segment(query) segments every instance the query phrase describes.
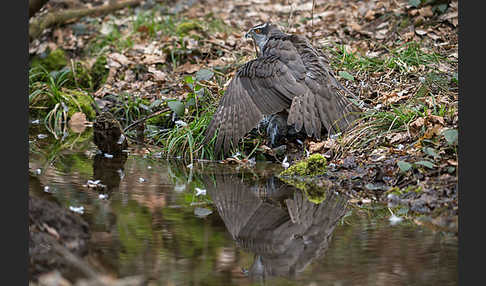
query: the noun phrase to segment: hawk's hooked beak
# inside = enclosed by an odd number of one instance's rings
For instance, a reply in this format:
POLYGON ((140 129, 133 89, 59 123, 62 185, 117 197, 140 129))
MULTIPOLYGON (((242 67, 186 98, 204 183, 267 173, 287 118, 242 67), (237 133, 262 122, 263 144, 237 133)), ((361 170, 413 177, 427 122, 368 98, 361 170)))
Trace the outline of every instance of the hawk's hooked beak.
POLYGON ((247 38, 251 38, 251 30, 250 30, 246 33, 245 33, 244 37, 247 38))

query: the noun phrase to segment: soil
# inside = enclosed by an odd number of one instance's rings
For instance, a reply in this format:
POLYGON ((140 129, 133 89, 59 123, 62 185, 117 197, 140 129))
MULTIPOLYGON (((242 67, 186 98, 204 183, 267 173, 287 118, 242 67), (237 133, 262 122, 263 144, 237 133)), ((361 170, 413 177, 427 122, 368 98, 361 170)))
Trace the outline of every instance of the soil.
POLYGON ((66 209, 53 202, 29 195, 29 276, 29 280, 35 280, 41 274, 56 269, 60 271, 65 276, 73 275, 72 270, 62 256, 55 251, 54 244, 59 244, 63 246, 74 254, 80 256, 86 255, 88 250, 88 242, 90 238, 90 232, 88 224, 77 214, 66 209))

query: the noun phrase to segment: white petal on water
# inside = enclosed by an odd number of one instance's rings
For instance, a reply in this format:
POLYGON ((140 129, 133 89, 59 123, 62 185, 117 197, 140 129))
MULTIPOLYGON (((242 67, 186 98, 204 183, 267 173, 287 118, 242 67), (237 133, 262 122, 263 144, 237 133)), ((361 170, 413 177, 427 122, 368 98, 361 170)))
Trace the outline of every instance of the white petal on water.
POLYGON ((50 191, 49 188, 50 190, 49 186, 44 186, 44 192, 49 192, 50 191))
POLYGON ((404 219, 401 217, 399 217, 393 214, 389 219, 390 223, 393 225, 394 225, 402 221, 404 219))
POLYGON ((303 145, 303 142, 301 140, 297 139, 296 138, 297 143, 300 143, 298 144, 303 145))
POLYGON ((290 165, 287 161, 287 156, 285 156, 284 161, 283 159, 282 165, 284 168, 288 168, 290 165))
POLYGON ((33 124, 38 124, 41 122, 39 121, 41 120, 37 119, 30 122, 33 124))
POLYGON ((106 194, 99 194, 99 199, 107 199, 108 197, 108 195, 106 194))
POLYGON ((196 192, 196 196, 202 195, 206 195, 206 191, 205 189, 201 189, 197 187, 195 187, 196 192))
POLYGON ((36 136, 40 139, 43 139, 49 136, 45 134, 39 134, 36 136))
POLYGON ((121 180, 122 179, 126 176, 125 175, 122 169, 118 169, 117 171, 121 180))
POLYGON ((141 183, 146 181, 147 180, 141 177, 139 179, 140 184, 141 183))
POLYGON ((189 167, 187 168, 192 169, 193 168, 193 164, 192 163, 186 166, 189 167))
POLYGON ((42 171, 39 167, 38 169, 35 170, 35 173, 38 175, 40 175, 42 171))
POLYGON ((152 167, 150 166, 146 167, 149 169, 152 169, 152 167))
POLYGON ((102 181, 98 180, 94 180, 96 181, 90 180, 88 180, 87 183, 89 185, 97 185, 102 181))
POLYGON ((71 206, 70 205, 69 209, 74 212, 81 214, 85 213, 84 212, 84 207, 82 206, 77 207, 71 206))
POLYGON ((104 157, 109 158, 113 158, 113 155, 106 153, 104 153, 104 157))

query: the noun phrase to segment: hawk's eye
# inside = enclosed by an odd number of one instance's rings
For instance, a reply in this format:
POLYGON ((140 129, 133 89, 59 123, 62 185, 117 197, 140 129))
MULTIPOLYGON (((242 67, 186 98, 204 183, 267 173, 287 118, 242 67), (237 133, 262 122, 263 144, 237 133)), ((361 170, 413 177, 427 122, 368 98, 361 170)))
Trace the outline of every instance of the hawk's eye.
POLYGON ((256 32, 254 33, 260 34, 262 30, 259 28, 258 28, 254 30, 256 32))

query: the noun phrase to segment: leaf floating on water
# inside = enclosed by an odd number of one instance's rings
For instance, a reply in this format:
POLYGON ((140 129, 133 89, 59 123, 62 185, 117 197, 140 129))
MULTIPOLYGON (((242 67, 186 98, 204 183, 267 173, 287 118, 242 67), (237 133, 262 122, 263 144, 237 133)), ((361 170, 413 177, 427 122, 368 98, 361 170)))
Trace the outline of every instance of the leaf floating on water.
POLYGON ((202 218, 206 217, 212 213, 212 210, 205 208, 196 207, 194 210, 194 214, 198 217, 202 218))
POLYGON ((38 119, 31 121, 31 124, 39 124, 40 122, 40 120, 38 119))
POLYGON ((48 137, 48 135, 44 134, 39 134, 36 136, 40 139, 43 139, 48 137))
POLYGON ((68 208, 72 211, 76 213, 83 214, 84 212, 84 207, 82 206, 77 207, 71 206, 68 208))

